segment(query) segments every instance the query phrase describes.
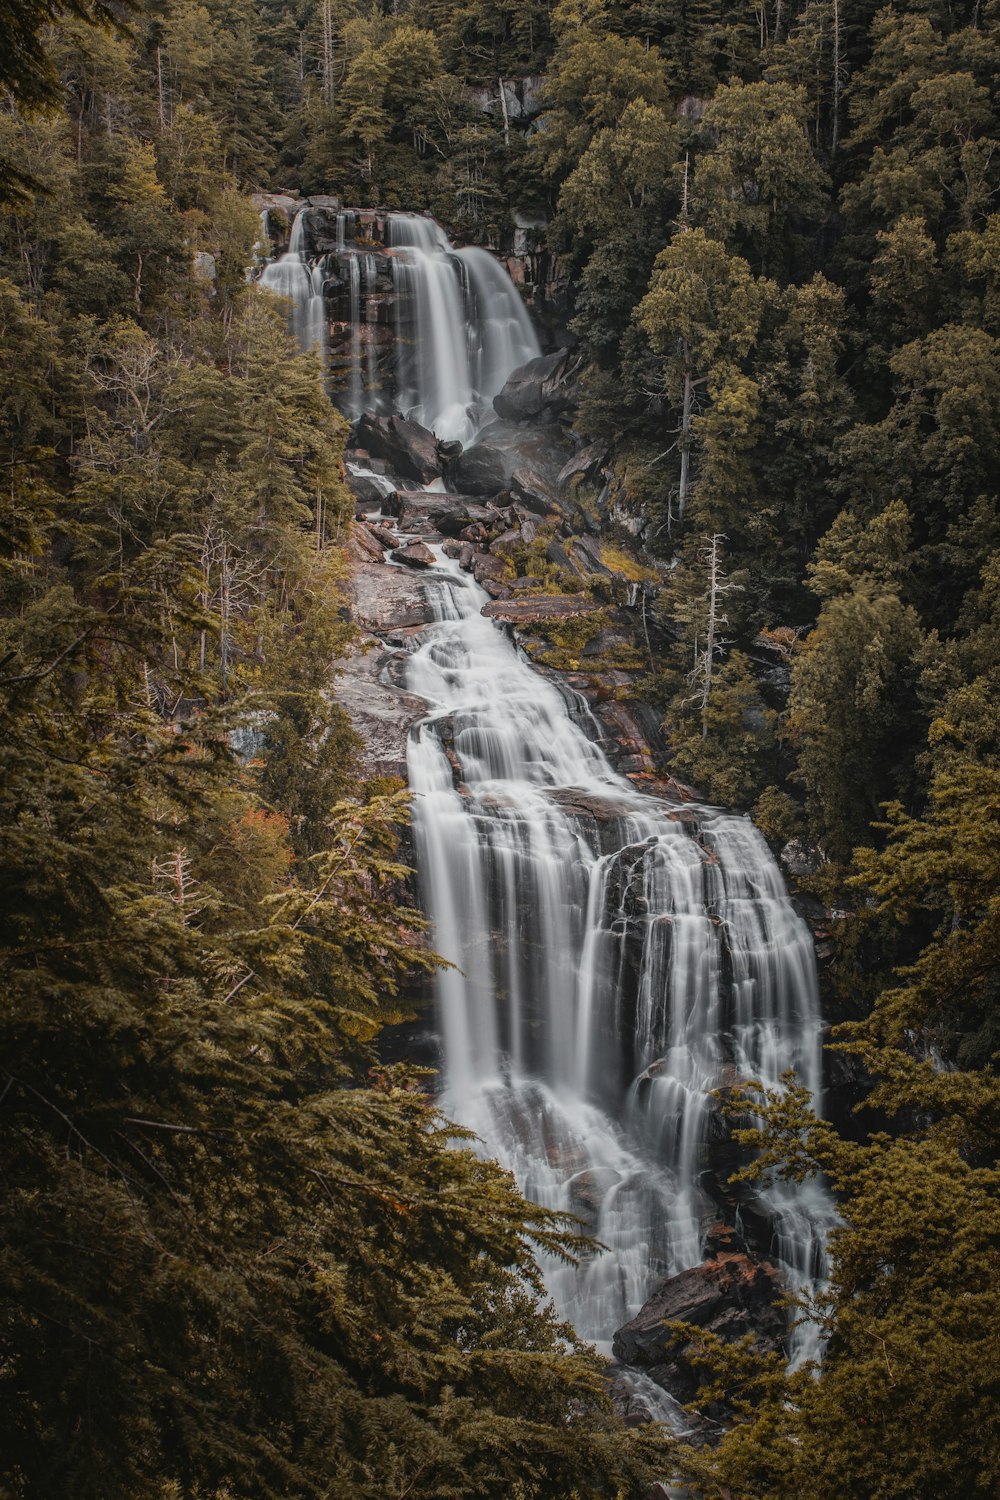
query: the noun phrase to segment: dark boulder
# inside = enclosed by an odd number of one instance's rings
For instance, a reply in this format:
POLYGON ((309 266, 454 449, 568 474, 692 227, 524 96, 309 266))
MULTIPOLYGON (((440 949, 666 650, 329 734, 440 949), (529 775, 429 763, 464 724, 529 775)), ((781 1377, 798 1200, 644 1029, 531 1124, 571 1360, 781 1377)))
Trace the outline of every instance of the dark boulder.
POLYGON ((504 419, 522 421, 555 418, 575 404, 575 390, 571 383, 581 364, 580 357, 565 349, 533 359, 513 372, 493 403, 496 411, 504 419))
POLYGON ((382 510, 385 496, 385 486, 369 475, 355 475, 348 470, 346 477, 347 486, 354 498, 357 510, 382 510))
POLYGON ((512 497, 537 515, 561 514, 561 509, 556 485, 540 471, 522 463, 512 471, 510 479, 510 489, 512 497))
POLYGON ((546 549, 546 558, 549 563, 573 575, 580 576, 581 570, 572 560, 564 547, 560 542, 553 540, 548 545, 546 549))
POLYGON ((442 535, 453 538, 461 537, 467 528, 475 524, 487 527, 495 520, 495 513, 486 507, 469 502, 463 498, 457 508, 446 511, 435 512, 435 523, 442 535))
POLYGON ((611 576, 611 571, 602 561, 600 544, 588 536, 574 538, 570 544, 570 552, 577 564, 585 573, 611 576))
POLYGON ((421 484, 426 484, 441 476, 441 466, 435 434, 415 423, 397 415, 386 417, 364 414, 359 420, 354 437, 354 447, 385 463, 391 472, 402 478, 412 479, 421 484))
POLYGON ((585 480, 596 480, 607 462, 610 451, 605 443, 599 442, 585 447, 570 457, 559 472, 558 483, 572 493, 585 480))
POLYGON ((497 495, 506 489, 510 471, 509 460, 500 450, 487 443, 477 443, 462 452, 458 457, 449 463, 446 474, 446 482, 451 489, 480 497, 497 495))

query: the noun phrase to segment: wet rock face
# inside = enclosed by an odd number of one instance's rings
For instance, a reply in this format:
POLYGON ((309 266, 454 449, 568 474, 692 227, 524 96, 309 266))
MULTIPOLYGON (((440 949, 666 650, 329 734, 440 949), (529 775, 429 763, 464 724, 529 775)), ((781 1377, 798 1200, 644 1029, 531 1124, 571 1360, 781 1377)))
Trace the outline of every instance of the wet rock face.
POLYGON ((441 476, 442 468, 435 435, 416 423, 397 415, 387 417, 373 416, 366 413, 359 419, 352 448, 359 456, 366 455, 387 465, 393 474, 420 484, 429 484, 441 476))
POLYGON ((751 1334, 759 1351, 784 1353, 787 1324, 783 1309, 777 1304, 782 1293, 780 1275, 773 1265, 749 1252, 735 1231, 719 1223, 709 1233, 707 1244, 710 1254, 702 1264, 662 1281, 637 1315, 614 1335, 613 1354, 626 1365, 639 1367, 680 1402, 691 1402, 697 1395, 700 1377, 694 1362, 698 1344, 677 1327, 681 1324, 693 1325, 730 1343, 751 1334))

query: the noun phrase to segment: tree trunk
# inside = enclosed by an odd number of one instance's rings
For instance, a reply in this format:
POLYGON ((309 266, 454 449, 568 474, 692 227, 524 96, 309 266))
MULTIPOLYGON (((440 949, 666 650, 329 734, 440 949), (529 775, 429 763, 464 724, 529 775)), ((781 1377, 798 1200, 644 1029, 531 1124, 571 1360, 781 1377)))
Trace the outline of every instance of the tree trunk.
POLYGON ((719 543, 724 538, 719 534, 713 534, 708 556, 709 570, 709 589, 707 631, 703 673, 701 707, 701 737, 707 740, 708 730, 707 715, 711 692, 718 617, 719 585, 719 543))
POLYGON ((324 102, 332 109, 334 103, 334 34, 332 10, 332 0, 323 0, 322 9, 322 82, 321 91, 324 102))
POLYGON ((841 21, 840 0, 832 0, 833 50, 832 113, 831 144, 831 157, 836 155, 839 139, 839 121, 840 99, 843 80, 841 74, 841 21))
MULTIPOLYGON (((690 480, 691 427, 693 403, 693 389, 694 385, 692 372, 689 366, 684 371, 680 457, 680 475, 678 495, 678 523, 683 521, 687 503, 690 480)), ((689 352, 685 349, 685 356, 689 352)))
POLYGON ((509 150, 510 141, 509 132, 509 119, 504 86, 504 82, 501 76, 498 81, 499 83, 499 93, 503 122, 503 132, 505 148, 509 150))

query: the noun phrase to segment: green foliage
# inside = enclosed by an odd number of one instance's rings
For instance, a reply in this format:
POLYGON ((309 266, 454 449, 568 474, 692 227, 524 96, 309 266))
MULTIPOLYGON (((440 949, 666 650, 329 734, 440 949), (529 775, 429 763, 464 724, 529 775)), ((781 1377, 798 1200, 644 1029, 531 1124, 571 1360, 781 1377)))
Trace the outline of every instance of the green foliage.
POLYGON ((861 584, 851 592, 828 600, 794 668, 788 728, 798 747, 798 777, 806 785, 814 826, 831 858, 844 858, 864 836, 868 824, 887 797, 905 791, 911 774, 909 759, 901 747, 912 745, 921 722, 914 703, 916 662, 922 641, 918 615, 892 592, 861 584))
POLYGON ((803 1170, 821 1166, 839 1192, 845 1223, 833 1234, 831 1284, 820 1305, 831 1334, 819 1380, 807 1369, 788 1376, 775 1361, 762 1365, 746 1352, 704 1343, 707 1395, 723 1391, 740 1409, 739 1421, 717 1449, 686 1454, 681 1466, 705 1496, 737 1495, 769 1500, 801 1497, 902 1500, 915 1495, 958 1497, 992 1494, 1000 1477, 1000 1453, 990 1415, 997 1357, 998 1179, 997 1171, 973 1167, 945 1140, 878 1135, 862 1145, 846 1141, 809 1116, 806 1102, 793 1091, 787 1099, 772 1102, 764 1129, 745 1138, 765 1147, 765 1158, 803 1170))

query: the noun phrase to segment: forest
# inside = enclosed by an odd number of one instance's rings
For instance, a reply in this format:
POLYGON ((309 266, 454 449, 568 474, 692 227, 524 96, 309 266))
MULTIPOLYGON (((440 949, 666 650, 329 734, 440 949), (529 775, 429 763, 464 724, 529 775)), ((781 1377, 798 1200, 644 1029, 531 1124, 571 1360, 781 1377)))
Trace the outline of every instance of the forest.
POLYGON ((10 1500, 632 1500, 680 1492, 710 1500, 984 1500, 1000 1486, 1000 710, 1000 5, 991 0, 159 0, 0 0, 0 833, 4 848, 0 926, 0 1498, 10 1500), (851 1125, 816 1118, 802 1086, 775 1093, 742 1135, 761 1171, 795 1180, 821 1170, 838 1199, 828 1281, 811 1310, 826 1338, 821 1369, 702 1336, 698 1403, 725 1402, 727 1430, 707 1444, 616 1416, 601 1359, 546 1303, 538 1256, 585 1257, 579 1222, 525 1201, 508 1172, 464 1147, 419 1066, 384 1062, 378 1044, 437 964, 410 880, 410 799, 401 779, 363 775, 357 735, 329 688, 355 633, 347 602, 354 503, 342 464, 350 428, 275 304, 246 281, 261 226, 251 193, 337 194, 343 204, 431 213, 457 241, 507 251, 527 223, 563 292, 561 338, 580 355, 579 441, 605 445, 615 500, 658 574, 656 653, 642 688, 661 716, 670 772, 752 818, 776 851, 793 840, 818 855, 799 886, 828 916, 833 954, 822 975, 829 1044, 858 1086, 851 1125), (540 103, 530 125, 508 118, 504 81, 531 80, 540 103))

